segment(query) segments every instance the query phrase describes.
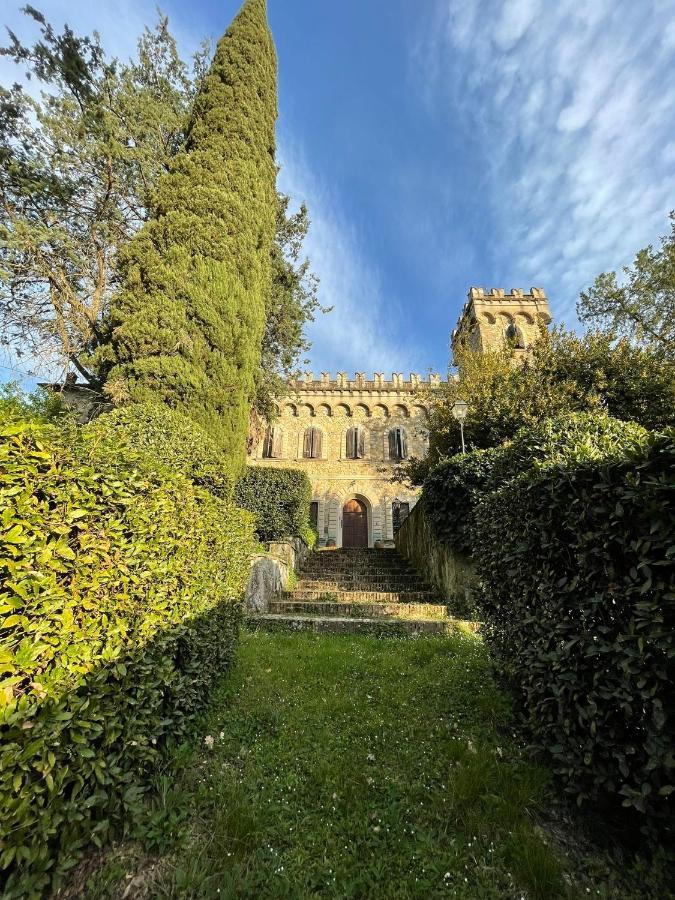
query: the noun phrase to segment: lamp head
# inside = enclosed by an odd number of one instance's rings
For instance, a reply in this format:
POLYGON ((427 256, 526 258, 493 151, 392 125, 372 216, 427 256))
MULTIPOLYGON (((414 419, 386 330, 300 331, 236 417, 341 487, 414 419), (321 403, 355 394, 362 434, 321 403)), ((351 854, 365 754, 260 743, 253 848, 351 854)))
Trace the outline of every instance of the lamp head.
POLYGON ((462 422, 466 419, 468 412, 468 405, 465 401, 461 400, 457 400, 454 404, 451 411, 453 416, 458 422, 462 422))

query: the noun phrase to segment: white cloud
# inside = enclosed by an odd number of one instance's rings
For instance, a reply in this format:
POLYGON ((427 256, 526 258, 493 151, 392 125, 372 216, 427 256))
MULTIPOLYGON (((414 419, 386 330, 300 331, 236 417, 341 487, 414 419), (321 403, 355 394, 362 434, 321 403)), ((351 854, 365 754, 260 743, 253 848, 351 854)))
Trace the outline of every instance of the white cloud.
POLYGON ((539 13, 540 5, 540 0, 505 0, 502 6, 501 14, 498 20, 493 34, 493 38, 498 47, 503 50, 507 50, 514 46, 526 33, 539 13))
POLYGON ((478 198, 490 210, 491 246, 508 278, 520 274, 548 287, 557 316, 573 321, 573 310, 579 290, 588 285, 599 271, 618 268, 631 261, 636 251, 667 230, 666 214, 675 204, 675 144, 672 139, 675 123, 675 10, 668 0, 597 0, 583 5, 576 0, 540 3, 533 0, 436 0, 436 14, 450 23, 440 38, 437 32, 418 42, 417 57, 432 56, 423 75, 438 72, 434 86, 425 85, 427 107, 432 96, 435 116, 447 116, 450 126, 478 138, 486 156, 487 186, 477 186, 485 193, 478 198), (483 53, 487 37, 494 49, 483 53))
POLYGON ((341 208, 340 200, 325 182, 313 172, 298 144, 283 132, 279 150, 281 169, 279 188, 293 198, 294 203, 307 202, 311 225, 305 248, 313 270, 320 278, 320 298, 323 305, 334 307, 331 313, 320 315, 308 329, 308 336, 312 343, 310 366, 316 374, 320 371, 385 372, 398 371, 403 361, 409 366, 422 356, 408 344, 402 345, 394 337, 399 311, 385 296, 380 275, 362 249, 365 239, 358 226, 348 220, 341 208))

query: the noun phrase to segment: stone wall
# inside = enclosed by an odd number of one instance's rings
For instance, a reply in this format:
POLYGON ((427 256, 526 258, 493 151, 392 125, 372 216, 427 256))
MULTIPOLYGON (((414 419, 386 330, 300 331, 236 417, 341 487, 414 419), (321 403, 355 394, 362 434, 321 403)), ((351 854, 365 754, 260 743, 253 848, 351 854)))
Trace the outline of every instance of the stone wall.
POLYGON ((440 599, 450 602, 456 615, 474 615, 474 594, 477 583, 475 567, 470 559, 454 552, 446 545, 438 541, 434 534, 421 506, 417 506, 402 526, 396 537, 396 548, 440 593, 440 599))
POLYGON ((245 605, 248 613, 259 614, 267 611, 271 600, 278 597, 288 587, 294 573, 300 570, 309 552, 303 541, 297 537, 283 542, 271 542, 266 552, 256 556, 252 559, 250 576, 245 595, 245 605))

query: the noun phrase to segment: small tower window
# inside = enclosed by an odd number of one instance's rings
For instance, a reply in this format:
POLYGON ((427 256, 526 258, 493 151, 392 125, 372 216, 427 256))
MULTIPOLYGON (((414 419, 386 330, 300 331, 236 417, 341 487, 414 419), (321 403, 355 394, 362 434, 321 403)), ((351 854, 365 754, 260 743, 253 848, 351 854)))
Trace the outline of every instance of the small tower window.
POLYGON ((282 432, 280 428, 271 426, 267 430, 263 445, 263 458, 275 459, 282 457, 282 432))
POLYGON ((401 427, 397 427, 390 430, 389 435, 389 458, 395 460, 405 460, 408 456, 408 449, 406 431, 401 427))
POLYGON ((315 427, 311 427, 305 430, 303 446, 303 457, 307 459, 319 459, 322 455, 322 441, 323 435, 319 428, 315 427))
POLYGON ((508 345, 515 349, 525 349, 525 344, 522 332, 514 323, 510 323, 505 330, 505 337, 508 345))
POLYGON ((346 454, 348 459, 363 459, 365 456, 365 435, 363 427, 355 426, 348 429, 346 439, 346 454))

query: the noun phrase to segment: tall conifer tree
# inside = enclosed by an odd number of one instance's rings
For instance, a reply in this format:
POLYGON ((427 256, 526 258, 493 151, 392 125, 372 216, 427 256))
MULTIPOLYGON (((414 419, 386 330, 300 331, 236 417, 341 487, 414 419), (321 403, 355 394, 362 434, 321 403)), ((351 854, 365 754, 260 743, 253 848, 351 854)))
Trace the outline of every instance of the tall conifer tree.
POLYGON ((270 292, 272 247, 276 212, 275 123, 277 115, 277 57, 267 21, 265 0, 247 0, 218 44, 213 61, 196 99, 186 143, 158 184, 151 218, 130 243, 123 256, 124 286, 113 302, 110 316, 111 340, 104 353, 108 358, 107 392, 120 402, 157 399, 183 411, 205 427, 234 460, 243 460, 250 405, 253 398, 265 324, 265 304, 270 292))

